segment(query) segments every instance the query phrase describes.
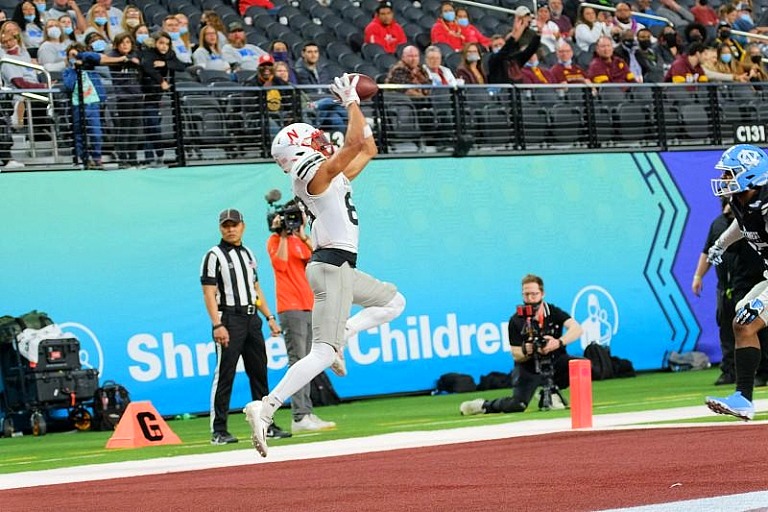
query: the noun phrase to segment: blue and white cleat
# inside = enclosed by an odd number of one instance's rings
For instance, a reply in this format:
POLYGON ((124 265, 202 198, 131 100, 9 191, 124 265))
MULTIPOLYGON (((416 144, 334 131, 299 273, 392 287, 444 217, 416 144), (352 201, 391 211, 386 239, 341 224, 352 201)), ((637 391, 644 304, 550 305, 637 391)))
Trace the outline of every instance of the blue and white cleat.
POLYGON ((714 413, 731 415, 746 421, 753 419, 755 411, 753 403, 743 397, 740 391, 736 391, 731 395, 725 398, 713 397, 707 396, 705 402, 706 404, 714 413))

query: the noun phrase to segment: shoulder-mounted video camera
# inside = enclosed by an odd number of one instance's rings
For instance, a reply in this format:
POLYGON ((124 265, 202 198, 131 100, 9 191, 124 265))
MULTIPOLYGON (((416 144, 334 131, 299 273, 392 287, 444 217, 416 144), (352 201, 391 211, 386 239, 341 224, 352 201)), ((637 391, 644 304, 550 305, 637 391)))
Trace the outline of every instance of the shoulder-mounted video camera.
POLYGON ((267 215, 267 219, 268 229, 272 232, 279 233, 285 230, 290 231, 294 231, 299 230, 303 222, 303 203, 296 199, 294 199, 282 204, 276 204, 282 197, 281 191, 274 189, 268 192, 265 197, 269 207, 267 215), (278 215, 280 220, 278 225, 273 225, 274 220, 278 215))

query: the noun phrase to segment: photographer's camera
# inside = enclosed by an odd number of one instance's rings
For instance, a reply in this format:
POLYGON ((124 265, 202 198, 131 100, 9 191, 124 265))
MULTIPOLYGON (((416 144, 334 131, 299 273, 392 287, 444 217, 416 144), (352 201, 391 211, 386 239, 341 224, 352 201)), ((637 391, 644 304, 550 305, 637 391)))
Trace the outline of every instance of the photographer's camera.
POLYGON ((278 233, 285 231, 291 232, 298 231, 301 227, 303 223, 303 205, 295 200, 291 200, 283 204, 276 204, 282 197, 281 191, 274 189, 265 194, 265 199, 268 203, 270 210, 267 215, 267 221, 268 227, 271 232, 278 233), (277 217, 278 221, 274 222, 277 217))

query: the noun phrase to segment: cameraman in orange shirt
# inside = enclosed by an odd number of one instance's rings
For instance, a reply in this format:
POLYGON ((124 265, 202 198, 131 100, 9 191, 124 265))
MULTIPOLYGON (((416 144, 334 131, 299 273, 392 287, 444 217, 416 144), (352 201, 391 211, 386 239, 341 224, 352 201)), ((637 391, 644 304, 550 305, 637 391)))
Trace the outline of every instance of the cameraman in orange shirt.
MULTIPOLYGON (((306 215, 301 207, 294 201, 290 201, 278 209, 271 220, 270 229, 273 233, 267 241, 267 249, 274 272, 277 301, 277 310, 289 358, 289 366, 294 364, 309 353, 312 343, 312 321, 313 293, 305 275, 305 268, 312 254, 312 244, 305 231, 306 215)), ((311 387, 309 383, 291 397, 292 420, 292 434, 336 428, 336 423, 322 420, 313 413, 313 406, 310 395, 311 387)))

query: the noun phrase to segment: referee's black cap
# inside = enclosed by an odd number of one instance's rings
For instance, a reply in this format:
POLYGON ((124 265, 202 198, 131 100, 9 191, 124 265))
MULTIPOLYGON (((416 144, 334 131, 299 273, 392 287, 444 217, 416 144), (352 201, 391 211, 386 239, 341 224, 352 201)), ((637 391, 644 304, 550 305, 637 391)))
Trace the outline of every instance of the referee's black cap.
POLYGON ((243 222, 243 218, 241 213, 235 209, 226 209, 221 212, 219 216, 219 221, 220 225, 228 221, 233 221, 231 222, 239 223, 243 222))

